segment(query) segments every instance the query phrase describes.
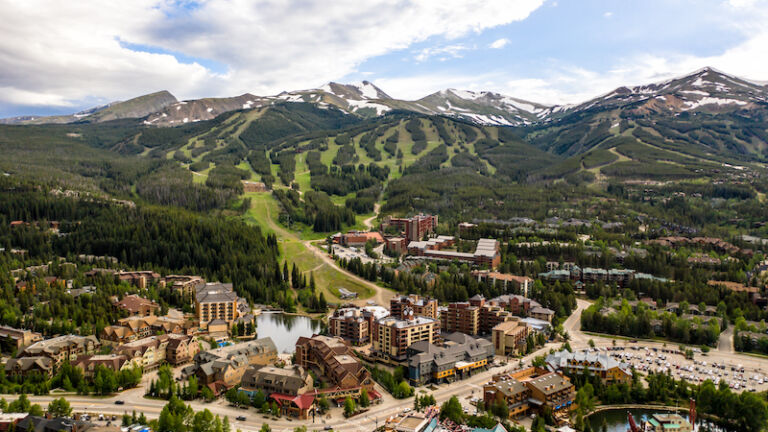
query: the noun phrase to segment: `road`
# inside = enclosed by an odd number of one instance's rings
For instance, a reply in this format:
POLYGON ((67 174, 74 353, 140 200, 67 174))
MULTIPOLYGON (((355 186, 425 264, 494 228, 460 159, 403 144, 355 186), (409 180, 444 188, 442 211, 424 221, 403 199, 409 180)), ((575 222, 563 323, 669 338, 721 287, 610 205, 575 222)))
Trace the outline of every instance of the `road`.
MULTIPOLYGON (((337 264, 326 252, 314 245, 312 241, 304 241, 303 245, 317 257, 321 259, 325 265, 331 266, 334 270, 342 273, 347 277, 367 286, 374 291, 374 296, 370 298, 357 300, 354 303, 361 305, 371 301, 383 306, 388 306, 390 299, 396 296, 394 292, 375 284, 341 268, 337 264)), ((265 206, 266 221, 270 229, 274 231, 278 237, 285 241, 301 241, 297 235, 281 226, 271 216, 269 206, 265 206)), ((378 213, 380 207, 378 203, 374 207, 374 216, 365 221, 369 223, 378 213)), ((313 269, 317 269, 321 266, 317 266, 313 269)))
POLYGON ((341 272, 345 273, 350 279, 353 279, 360 283, 365 285, 374 291, 374 295, 369 298, 356 300, 352 303, 359 305, 364 305, 371 301, 375 302, 376 304, 388 307, 390 301, 396 294, 394 291, 387 289, 360 277, 343 269, 323 250, 319 248, 311 241, 305 241, 304 245, 318 257, 323 260, 326 264, 341 272))
MULTIPOLYGON (((304 421, 283 417, 276 419, 258 414, 254 408, 240 409, 230 406, 223 398, 211 403, 192 401, 187 403, 197 412, 206 409, 221 416, 228 416, 233 430, 258 431, 264 423, 268 423, 273 430, 291 432, 296 426, 305 425, 310 430, 321 430, 326 426, 330 426, 336 431, 346 432, 374 430, 378 426, 382 425, 387 418, 402 412, 406 408, 413 408, 413 398, 397 400, 379 389, 384 396, 382 403, 371 407, 368 412, 349 419, 344 419, 341 408, 333 408, 331 419, 322 419, 318 416, 314 425, 311 419, 304 421), (246 421, 234 420, 239 416, 246 416, 246 421)), ((153 419, 158 417, 166 402, 144 398, 145 387, 154 376, 149 374, 143 378, 141 386, 110 397, 93 397, 74 395, 66 397, 75 412, 121 416, 134 410, 138 413, 144 413, 147 418, 153 419), (116 405, 115 401, 124 401, 124 405, 116 405)), ((467 406, 467 399, 473 397, 481 397, 483 384, 489 381, 493 375, 513 368, 518 364, 518 360, 514 360, 508 365, 490 369, 453 384, 442 384, 431 392, 439 404, 455 395, 467 406)), ((47 396, 29 396, 30 402, 40 404, 44 409, 50 401, 62 395, 49 395, 47 396)), ((533 357, 544 354, 556 346, 550 343, 522 359, 529 363, 533 357)), ((18 396, 12 395, 4 395, 9 402, 18 396)), ((176 368, 177 373, 182 368, 176 368)))
MULTIPOLYGON (((592 304, 587 300, 577 299, 577 308, 574 312, 565 322, 563 326, 570 336, 569 343, 574 350, 587 348, 591 339, 597 347, 605 347, 614 345, 614 340, 616 346, 626 346, 637 345, 644 347, 660 349, 678 347, 681 343, 670 342, 642 340, 637 344, 633 344, 628 340, 583 333, 580 328, 580 318, 582 311, 592 304)), ((695 358, 711 363, 715 362, 720 364, 744 366, 748 372, 757 372, 763 375, 768 374, 768 359, 734 352, 732 342, 732 325, 721 337, 717 347, 706 354, 697 354, 695 358)))
POLYGON ((363 223, 369 231, 373 228, 373 220, 374 220, 378 217, 380 210, 380 204, 375 202, 374 207, 374 215, 367 219, 363 221, 363 223))

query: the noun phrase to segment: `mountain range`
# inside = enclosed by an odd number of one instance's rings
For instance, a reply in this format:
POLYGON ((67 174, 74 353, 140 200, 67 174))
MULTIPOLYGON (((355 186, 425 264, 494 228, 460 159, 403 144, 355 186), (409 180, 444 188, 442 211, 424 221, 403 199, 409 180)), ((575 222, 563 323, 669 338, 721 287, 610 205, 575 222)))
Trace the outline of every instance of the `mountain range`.
POLYGON ((257 109, 283 101, 310 103, 322 108, 334 107, 346 113, 365 118, 371 118, 396 110, 451 117, 479 125, 512 126, 541 125, 590 112, 611 112, 605 117, 619 120, 622 116, 677 115, 684 113, 717 113, 748 112, 753 109, 768 107, 768 88, 765 84, 748 81, 707 67, 682 77, 651 84, 632 87, 620 87, 609 93, 576 105, 545 105, 491 92, 446 89, 413 101, 395 99, 368 81, 350 84, 329 83, 316 89, 285 92, 272 96, 259 96, 247 93, 236 97, 208 98, 180 101, 166 90, 68 115, 35 117, 27 116, 2 119, 0 123, 11 124, 82 123, 98 123, 112 120, 130 118, 142 119, 147 125, 170 126, 212 119, 223 113, 239 110, 257 109))

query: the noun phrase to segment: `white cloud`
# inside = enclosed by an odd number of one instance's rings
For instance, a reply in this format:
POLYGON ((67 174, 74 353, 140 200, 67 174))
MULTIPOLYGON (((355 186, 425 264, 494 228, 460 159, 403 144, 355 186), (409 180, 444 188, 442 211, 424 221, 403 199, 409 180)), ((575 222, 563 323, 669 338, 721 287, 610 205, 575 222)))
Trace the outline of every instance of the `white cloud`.
POLYGON ((496 49, 500 49, 506 46, 511 42, 509 39, 505 38, 501 38, 496 40, 489 45, 489 48, 496 49))
POLYGON ((603 14, 603 17, 607 18, 611 18, 613 16, 613 12, 609 11, 608 11, 603 14))
POLYGON ((416 52, 414 59, 418 62, 422 62, 434 57, 438 57, 439 60, 444 61, 453 58, 460 58, 463 56, 463 52, 469 49, 466 45, 460 44, 456 44, 439 47, 433 47, 425 48, 416 52))
MULTIPOLYGON (((248 92, 271 94, 287 89, 304 88, 343 77, 369 58, 407 48, 413 44, 435 37, 451 40, 470 33, 524 19, 542 4, 543 0, 373 0, 369 1, 343 0, 328 2, 317 0, 211 0, 195 3, 166 0, 134 0, 122 2, 45 0, 22 2, 0 0, 4 23, 0 32, 0 64, 4 65, 0 79, 0 103, 16 103, 65 105, 96 97, 111 101, 165 88, 182 98, 232 95, 248 92), (133 51, 120 42, 149 46, 195 58, 205 59, 225 66, 225 72, 215 73, 201 64, 180 62, 172 55, 133 51)), ((435 55, 451 56, 460 55, 460 43, 435 55)))

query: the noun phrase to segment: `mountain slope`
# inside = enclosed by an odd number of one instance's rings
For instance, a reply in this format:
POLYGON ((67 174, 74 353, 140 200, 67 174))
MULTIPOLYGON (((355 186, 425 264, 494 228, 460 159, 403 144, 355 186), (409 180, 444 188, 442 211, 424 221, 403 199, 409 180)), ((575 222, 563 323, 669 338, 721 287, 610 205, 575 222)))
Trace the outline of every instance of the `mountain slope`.
POLYGON ((59 124, 81 122, 97 123, 119 119, 140 118, 162 110, 178 100, 166 90, 161 91, 133 98, 126 101, 114 102, 104 106, 97 107, 71 115, 34 117, 28 116, 0 120, 0 123, 11 124, 59 124))

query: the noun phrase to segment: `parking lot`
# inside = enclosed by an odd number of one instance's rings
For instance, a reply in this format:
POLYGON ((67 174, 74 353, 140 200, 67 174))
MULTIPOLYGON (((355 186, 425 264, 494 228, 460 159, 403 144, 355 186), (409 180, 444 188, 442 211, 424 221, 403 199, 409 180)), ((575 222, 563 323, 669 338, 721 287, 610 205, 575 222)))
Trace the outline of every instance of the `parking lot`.
POLYGON ((670 373, 675 379, 683 379, 692 384, 700 384, 708 379, 717 384, 723 379, 733 391, 761 391, 768 390, 768 370, 761 368, 749 367, 739 364, 727 364, 708 361, 708 356, 702 353, 696 353, 693 359, 686 359, 683 353, 673 348, 650 348, 636 345, 621 347, 604 347, 590 348, 582 351, 587 352, 608 354, 618 361, 631 365, 638 371, 642 373, 670 373))

